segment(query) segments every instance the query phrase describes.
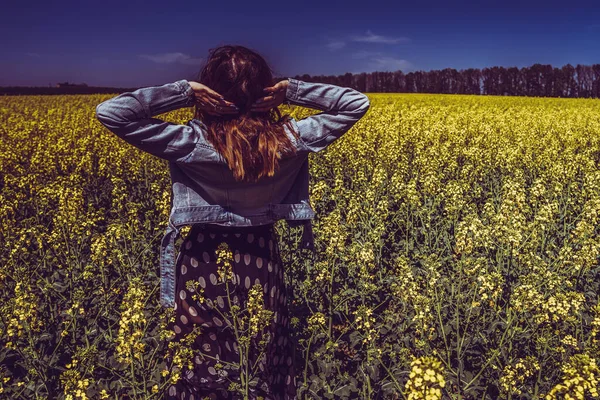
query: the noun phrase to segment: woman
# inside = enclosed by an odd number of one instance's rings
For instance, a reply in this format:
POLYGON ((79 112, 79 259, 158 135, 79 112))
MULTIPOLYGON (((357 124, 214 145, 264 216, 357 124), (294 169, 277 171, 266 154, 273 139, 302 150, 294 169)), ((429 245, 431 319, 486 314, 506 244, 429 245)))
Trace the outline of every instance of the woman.
POLYGON ((302 245, 313 249, 310 220, 315 216, 308 200, 308 153, 321 151, 351 128, 367 111, 370 105, 368 98, 354 89, 287 78, 274 84, 270 68, 259 54, 242 46, 222 46, 212 51, 196 82, 184 80, 121 94, 96 106, 96 114, 101 123, 118 136, 142 150, 169 161, 173 195, 168 227, 161 244, 161 275, 160 300, 163 307, 174 307, 175 321, 171 326, 178 341, 197 328, 201 330, 192 345, 195 356, 192 368, 183 369, 181 381, 167 389, 167 399, 235 399, 240 397, 229 390, 231 382, 242 384, 253 378, 253 385, 245 385, 249 398, 294 399, 297 394, 293 352, 295 347, 289 337, 289 321, 286 302, 290 293, 284 284, 283 272, 274 222, 283 219, 293 226, 304 222, 302 245), (239 335, 231 314, 234 305, 245 311, 249 306, 256 313, 256 301, 272 314, 260 333, 253 332, 253 347, 247 351, 247 361, 241 362, 239 335), (178 108, 195 106, 195 117, 183 126, 151 117, 178 108), (288 115, 282 117, 277 107, 283 102, 318 109, 324 112, 297 121, 288 115), (174 242, 182 226, 193 226, 182 244, 175 263, 174 242), (243 369, 223 369, 223 364, 240 362, 243 369), (259 339, 264 339, 262 352, 257 349, 259 339))

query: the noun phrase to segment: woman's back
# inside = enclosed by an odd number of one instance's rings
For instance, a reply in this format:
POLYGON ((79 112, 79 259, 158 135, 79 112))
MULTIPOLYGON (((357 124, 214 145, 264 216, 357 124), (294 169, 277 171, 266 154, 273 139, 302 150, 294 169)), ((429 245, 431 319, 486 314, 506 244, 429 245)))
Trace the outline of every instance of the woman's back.
POLYGON ((298 179, 302 164, 307 160, 308 155, 306 153, 280 160, 279 169, 273 177, 264 177, 256 182, 244 182, 237 181, 228 166, 224 163, 210 162, 200 162, 178 163, 176 168, 190 180, 185 184, 186 195, 179 200, 182 207, 197 205, 221 205, 229 208, 231 212, 241 215, 246 215, 254 213, 260 213, 263 208, 273 204, 281 204, 282 200, 287 196, 293 186, 299 184, 298 179))

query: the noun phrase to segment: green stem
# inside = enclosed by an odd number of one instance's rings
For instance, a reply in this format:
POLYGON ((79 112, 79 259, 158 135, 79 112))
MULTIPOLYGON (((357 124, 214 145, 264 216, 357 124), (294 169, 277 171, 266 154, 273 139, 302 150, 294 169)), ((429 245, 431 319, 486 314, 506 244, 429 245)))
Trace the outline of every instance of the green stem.
POLYGON ((307 345, 305 360, 304 377, 304 382, 306 385, 307 381, 307 374, 308 370, 309 354, 310 348, 314 335, 314 331, 313 331, 307 345))
MULTIPOLYGON (((487 361, 477 374, 474 376, 472 380, 465 385, 465 390, 474 382, 477 380, 477 379, 483 372, 492 361, 500 354, 500 350, 497 349, 491 357, 487 361)), ((507 322, 507 326, 502 335, 498 348, 502 348, 504 341, 505 337, 507 333, 511 327, 513 316, 509 313, 509 318, 507 322)))
POLYGON ((382 361, 380 357, 378 356, 377 355, 378 361, 379 361, 381 366, 384 368, 388 375, 392 380, 396 388, 405 400, 407 396, 405 396, 399 383, 396 379, 391 372, 382 361))

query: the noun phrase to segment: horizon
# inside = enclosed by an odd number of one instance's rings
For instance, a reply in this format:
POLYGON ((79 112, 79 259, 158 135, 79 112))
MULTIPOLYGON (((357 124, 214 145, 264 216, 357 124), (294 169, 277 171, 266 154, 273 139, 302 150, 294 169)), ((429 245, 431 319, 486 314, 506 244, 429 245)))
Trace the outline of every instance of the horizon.
MULTIPOLYGON (((125 86, 121 87, 113 86, 98 86, 90 85, 85 82, 76 82, 67 80, 62 82, 54 82, 47 85, 35 86, 21 86, 17 85, 13 86, 8 85, 6 86, 0 85, 0 88, 16 87, 29 88, 40 88, 55 87, 59 84, 67 84, 76 86, 85 84, 87 87, 98 88, 107 88, 126 89, 138 87, 143 87, 141 86, 125 86)), ((513 68, 526 68, 531 67, 534 65, 550 65, 554 68, 561 68, 570 65, 574 67, 578 65, 569 64, 561 65, 557 65, 534 63, 534 64, 521 67, 497 65, 481 68, 481 70, 487 68, 495 68, 495 67, 508 69, 513 68)), ((388 73, 401 71, 404 75, 416 72, 422 72, 427 73, 437 71, 441 71, 445 69, 453 69, 455 68, 444 68, 437 70, 419 70, 407 72, 401 70, 393 71, 382 71, 360 72, 351 73, 354 75, 358 75, 363 73, 370 74, 377 72, 384 72, 388 73)), ((335 75, 313 75, 307 74, 312 77, 325 76, 343 76, 348 72, 335 75)), ((466 67, 468 68, 455 69, 455 70, 459 72, 471 69, 480 69, 478 68, 466 67)), ((304 74, 296 74, 296 76, 306 75, 304 74)), ((588 66, 595 65, 592 64, 588 66)))
POLYGON ((492 5, 466 1, 450 4, 436 0, 423 5, 348 2, 341 8, 329 3, 308 2, 298 9, 273 2, 254 4, 235 2, 225 11, 213 3, 197 7, 189 1, 176 2, 167 7, 154 0, 140 4, 107 0, 91 14, 89 5, 66 0, 59 7, 45 2, 11 4, 4 7, 6 23, 0 28, 3 37, 11 37, 0 57, 0 86, 46 87, 66 82, 97 87, 139 87, 159 85, 181 79, 194 80, 207 57, 209 49, 226 44, 238 44, 251 48, 264 56, 276 76, 322 75, 331 76, 401 70, 405 73, 431 70, 501 67, 524 67, 540 64, 560 67, 569 64, 593 65, 600 62, 600 4, 586 0, 578 3, 576 9, 566 2, 532 0, 525 4, 512 0, 492 5))

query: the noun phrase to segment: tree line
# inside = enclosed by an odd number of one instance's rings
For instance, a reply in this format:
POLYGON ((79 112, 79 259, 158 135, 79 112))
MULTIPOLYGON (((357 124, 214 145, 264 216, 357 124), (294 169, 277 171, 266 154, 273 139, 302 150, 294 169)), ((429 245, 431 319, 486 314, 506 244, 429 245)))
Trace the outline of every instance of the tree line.
POLYGON ((50 87, 35 87, 13 86, 8 87, 0 87, 0 95, 60 95, 71 94, 75 95, 90 94, 109 94, 135 91, 137 88, 98 87, 90 86, 72 86, 50 87))
MULTIPOLYGON (((528 67, 493 67, 480 69, 472 68, 460 70, 448 68, 442 70, 420 71, 405 73, 400 70, 392 72, 365 72, 358 74, 346 73, 342 75, 312 75, 305 74, 292 77, 309 82, 318 82, 353 88, 361 92, 466 94, 487 95, 544 97, 571 97, 600 98, 600 64, 572 66, 568 64, 560 68, 542 64, 535 64, 528 67)), ((62 87, 0 87, 0 95, 41 95, 115 93, 131 92, 139 88, 64 86, 62 87)), ((278 76, 273 82, 286 78, 278 76)))
POLYGON ((419 71, 404 73, 400 70, 392 72, 377 72, 354 74, 348 73, 336 76, 326 75, 311 76, 306 74, 294 76, 294 78, 310 82, 328 83, 355 89, 362 92, 463 94, 542 97, 573 97, 600 98, 600 64, 572 66, 568 64, 560 68, 541 64, 535 64, 528 67, 493 67, 481 69, 472 68, 459 70, 449 68, 441 70, 419 71))

